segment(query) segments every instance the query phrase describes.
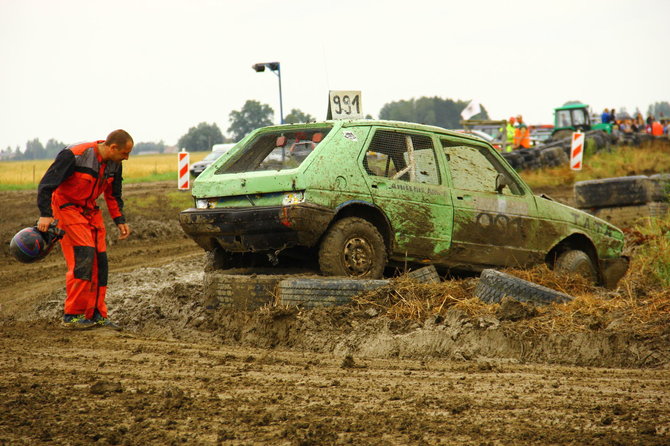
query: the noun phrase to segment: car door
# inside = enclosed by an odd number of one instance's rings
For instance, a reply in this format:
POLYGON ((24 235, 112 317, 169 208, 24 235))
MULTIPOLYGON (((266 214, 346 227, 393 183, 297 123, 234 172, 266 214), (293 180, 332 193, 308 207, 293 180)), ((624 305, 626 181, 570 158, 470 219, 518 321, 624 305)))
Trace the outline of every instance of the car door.
POLYGON ((486 145, 462 139, 443 137, 440 141, 447 160, 446 164, 451 196, 454 209, 454 228, 452 236, 452 247, 448 259, 450 264, 476 270, 488 266, 522 266, 538 262, 543 254, 537 247, 537 235, 538 223, 536 206, 534 198, 530 192, 495 155, 492 149, 486 145), (496 184, 507 184, 496 191, 496 184))
POLYGON ((392 130, 377 128, 362 154, 361 163, 372 199, 375 205, 382 209, 391 225, 393 236, 392 258, 400 259, 407 258, 421 261, 438 258, 449 250, 453 216, 451 198, 443 184, 433 139, 429 133, 392 130))

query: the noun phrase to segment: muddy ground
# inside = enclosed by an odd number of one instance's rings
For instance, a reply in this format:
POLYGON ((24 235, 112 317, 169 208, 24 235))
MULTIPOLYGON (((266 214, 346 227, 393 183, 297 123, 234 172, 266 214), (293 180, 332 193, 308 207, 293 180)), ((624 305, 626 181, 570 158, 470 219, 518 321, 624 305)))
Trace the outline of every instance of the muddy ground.
MULTIPOLYGON (((343 307, 307 311, 293 308, 270 307, 251 312, 208 310, 204 305, 202 252, 182 234, 176 219, 177 210, 160 198, 175 188, 173 182, 126 186, 126 197, 144 197, 155 206, 127 208, 134 235, 126 242, 114 242, 114 228, 108 237, 111 274, 108 295, 111 316, 125 327, 124 331, 97 330, 74 333, 58 325, 64 296, 64 262, 59 251, 36 265, 18 264, 8 256, 7 247, 12 234, 35 221, 35 192, 0 192, 0 444, 279 444, 294 445, 347 444, 603 444, 670 444, 670 318, 665 307, 645 319, 628 311, 638 303, 604 307, 607 311, 581 311, 577 306, 535 313, 519 306, 477 305, 466 298, 434 315, 403 319, 368 300, 343 307)), ((645 298, 647 291, 628 282, 629 290, 590 290, 581 307, 595 299, 645 298)), ((544 191, 564 202, 571 201, 569 190, 544 191)), ((466 295, 476 284, 474 277, 457 283, 466 295)))

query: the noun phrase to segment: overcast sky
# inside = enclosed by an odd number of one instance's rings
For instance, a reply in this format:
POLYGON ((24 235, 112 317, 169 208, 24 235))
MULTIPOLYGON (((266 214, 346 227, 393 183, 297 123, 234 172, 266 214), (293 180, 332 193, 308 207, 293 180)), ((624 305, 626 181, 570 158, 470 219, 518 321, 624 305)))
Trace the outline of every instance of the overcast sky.
POLYGON ((0 0, 0 149, 25 145, 26 141, 38 137, 44 145, 50 137, 66 143, 104 138, 111 129, 125 128, 137 141, 163 141, 170 146, 199 122, 216 123, 226 134, 231 110, 239 110, 249 98, 271 105, 279 121, 278 78, 270 72, 256 73, 250 66, 256 62, 281 62, 284 114, 295 108, 325 120, 329 90, 361 90, 363 111, 376 117, 384 103, 430 95, 459 100, 478 100, 494 119, 521 113, 528 123, 552 123, 552 108, 572 99, 587 102, 599 113, 604 107, 646 111, 651 103, 670 100, 670 0, 524 0, 508 1, 388 0, 246 0, 240 1, 208 0, 0 0))

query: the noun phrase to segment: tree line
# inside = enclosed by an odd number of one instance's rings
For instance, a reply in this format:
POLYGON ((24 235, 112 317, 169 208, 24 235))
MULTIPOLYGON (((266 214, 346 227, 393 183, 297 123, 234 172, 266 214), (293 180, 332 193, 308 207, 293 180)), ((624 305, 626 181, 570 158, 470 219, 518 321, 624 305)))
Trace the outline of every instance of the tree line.
MULTIPOLYGON (((255 100, 247 100, 241 109, 232 111, 229 115, 230 124, 227 131, 230 136, 226 137, 216 123, 202 122, 191 128, 178 140, 177 147, 193 151, 209 151, 214 144, 238 141, 254 129, 271 125, 274 111, 270 106, 255 100)), ((461 112, 468 105, 468 101, 445 99, 436 96, 396 101, 385 104, 379 112, 379 119, 414 122, 448 128, 460 128, 461 112)), ((45 146, 36 138, 26 143, 26 148, 22 152, 18 147, 13 151, 10 146, 0 152, 0 159, 28 160, 41 159, 52 159, 66 145, 54 139, 50 139, 45 146)), ((138 153, 163 153, 168 146, 162 141, 159 142, 137 142, 134 151, 138 153)), ((303 123, 316 121, 314 117, 297 109, 292 109, 284 118, 284 123, 303 123)), ((670 104, 666 102, 658 102, 649 106, 648 114, 656 116, 670 116, 670 104)), ((489 119, 487 110, 482 106, 481 112, 471 118, 482 119, 489 119)))

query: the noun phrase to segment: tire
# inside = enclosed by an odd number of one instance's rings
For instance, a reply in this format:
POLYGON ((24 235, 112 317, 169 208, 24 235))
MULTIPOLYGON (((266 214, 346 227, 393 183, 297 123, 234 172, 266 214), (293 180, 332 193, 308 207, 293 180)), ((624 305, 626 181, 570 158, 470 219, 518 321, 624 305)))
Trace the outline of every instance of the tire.
POLYGON ((648 177, 642 175, 634 176, 620 177, 576 182, 574 186, 574 194, 577 207, 582 208, 594 208, 642 204, 648 202, 649 192, 649 184, 648 177))
POLYGON ((554 265, 554 270, 560 273, 577 274, 594 283, 598 283, 598 273, 593 261, 589 255, 583 251, 579 250, 569 250, 564 252, 556 258, 554 265))
POLYGON ((226 274, 220 271, 205 272, 204 281, 205 308, 211 311, 220 308, 243 310, 253 310, 274 303, 277 286, 279 282, 287 277, 286 275, 250 275, 226 274))
POLYGON ((440 283, 440 278, 435 267, 432 265, 424 267, 418 269, 407 272, 406 276, 418 283, 440 283))
POLYGON ((569 138, 573 137, 572 136, 573 131, 571 130, 560 130, 553 134, 551 138, 552 141, 556 141, 563 140, 569 138))
POLYGON ((493 269, 486 269, 482 271, 474 293, 475 296, 488 303, 499 303, 506 296, 521 302, 526 302, 541 305, 545 305, 553 303, 562 303, 572 301, 573 297, 557 291, 516 277, 493 269))
POLYGON ((323 278, 305 278, 301 279, 286 279, 279 282, 277 286, 277 294, 279 305, 296 306, 308 309, 312 308, 342 305, 350 303, 353 297, 361 293, 379 288, 388 285, 389 280, 370 280, 323 278))
POLYGON ((569 160, 567 156, 563 150, 559 147, 549 147, 551 148, 541 149, 540 152, 540 158, 542 162, 543 166, 555 167, 568 164, 569 160))
POLYGON ((650 197, 650 201, 655 202, 668 202, 670 197, 670 174, 656 174, 649 177, 650 197))
POLYGON ((503 158, 507 161, 510 166, 516 170, 520 170, 521 165, 520 162, 519 155, 513 152, 503 152, 502 154, 503 158))
POLYGON ((652 202, 641 205, 632 205, 628 206, 600 208, 588 211, 593 215, 609 222, 617 226, 624 227, 631 227, 645 218, 651 217, 662 218, 667 214, 669 207, 668 202, 652 202))
POLYGON ((257 266, 269 266, 269 263, 263 254, 247 252, 243 253, 233 253, 226 251, 221 248, 216 248, 212 251, 207 251, 205 258, 205 271, 225 270, 235 268, 249 268, 257 266))
POLYGON ((381 279, 386 263, 386 252, 383 239, 378 230, 369 221, 356 217, 347 217, 336 222, 329 228, 320 245, 319 252, 319 264, 322 274, 329 276, 344 276, 365 279, 381 279))

